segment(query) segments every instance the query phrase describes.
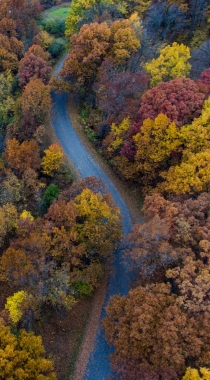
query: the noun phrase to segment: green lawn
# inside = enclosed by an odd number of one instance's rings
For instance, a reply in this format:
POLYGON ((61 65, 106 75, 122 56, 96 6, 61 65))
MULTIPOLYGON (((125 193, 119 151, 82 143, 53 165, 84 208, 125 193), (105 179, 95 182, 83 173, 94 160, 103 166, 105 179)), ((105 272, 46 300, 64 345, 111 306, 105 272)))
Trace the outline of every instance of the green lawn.
POLYGON ((45 17, 46 19, 49 18, 51 19, 59 17, 62 18, 67 18, 68 12, 69 7, 65 6, 67 7, 61 7, 50 10, 47 13, 46 11, 45 17))

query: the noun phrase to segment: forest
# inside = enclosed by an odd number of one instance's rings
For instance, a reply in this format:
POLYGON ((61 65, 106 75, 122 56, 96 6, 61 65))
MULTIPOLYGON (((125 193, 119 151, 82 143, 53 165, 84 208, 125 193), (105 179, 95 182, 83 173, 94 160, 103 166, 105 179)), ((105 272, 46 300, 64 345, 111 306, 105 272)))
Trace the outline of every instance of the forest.
POLYGON ((113 374, 106 380, 210 380, 210 5, 209 0, 74 0, 65 3, 60 0, 0 0, 0 7, 0 380, 55 380, 70 379, 70 372, 63 373, 61 359, 52 348, 56 343, 44 334, 50 320, 68 318, 71 327, 71 316, 79 314, 80 305, 89 305, 119 244, 123 248, 124 259, 139 273, 127 296, 115 294, 109 301, 102 324, 107 341, 112 346, 111 365, 113 374), (104 183, 98 178, 93 176, 78 180, 71 171, 60 143, 51 136, 50 115, 53 104, 51 95, 53 91, 73 94, 78 106, 78 118, 87 137, 97 152, 124 184, 144 199, 143 209, 144 223, 135 223, 130 235, 123 234, 123 219, 104 183), (65 54, 64 62, 58 76, 54 75, 55 66, 65 54), (50 16, 50 10, 56 7, 55 17, 50 16))

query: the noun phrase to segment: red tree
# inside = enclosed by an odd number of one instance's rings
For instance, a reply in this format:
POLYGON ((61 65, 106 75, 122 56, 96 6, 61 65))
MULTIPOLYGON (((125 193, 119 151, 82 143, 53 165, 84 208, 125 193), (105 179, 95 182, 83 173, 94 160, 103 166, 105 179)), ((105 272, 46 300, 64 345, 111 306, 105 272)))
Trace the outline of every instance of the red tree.
POLYGON ((140 104, 140 99, 143 92, 147 90, 149 85, 149 76, 139 73, 133 73, 127 72, 117 73, 113 59, 107 59, 102 64, 100 77, 99 81, 95 84, 94 89, 97 94, 96 99, 99 107, 102 111, 107 121, 111 124, 112 122, 121 123, 123 119, 129 117, 133 119, 138 111, 140 104))
MULTIPOLYGON (((141 106, 138 112, 138 120, 129 130, 127 138, 129 138, 137 133, 141 127, 144 120, 148 118, 155 119, 159 113, 164 114, 179 127, 184 124, 190 123, 192 120, 200 115, 205 95, 201 93, 199 88, 194 81, 188 78, 178 78, 167 82, 161 83, 144 94, 141 99, 141 106)), ((131 159, 135 156, 135 148, 132 141, 126 141, 121 151, 122 155, 131 159)))
POLYGON ((24 87, 30 80, 31 79, 39 78, 40 79, 46 84, 48 83, 50 76, 52 70, 48 63, 40 57, 38 57, 32 53, 30 54, 25 56, 20 62, 20 66, 18 74, 20 87, 24 87))

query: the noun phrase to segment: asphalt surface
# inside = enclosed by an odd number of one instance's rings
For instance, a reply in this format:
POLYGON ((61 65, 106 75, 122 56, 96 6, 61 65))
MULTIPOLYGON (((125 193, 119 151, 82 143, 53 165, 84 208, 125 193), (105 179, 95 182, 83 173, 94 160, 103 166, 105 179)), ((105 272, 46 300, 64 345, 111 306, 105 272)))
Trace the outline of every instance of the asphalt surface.
MULTIPOLYGON (((79 175, 83 178, 90 176, 95 176, 101 179, 106 185, 108 190, 111 194, 116 204, 120 209, 123 219, 123 232, 127 234, 132 230, 133 222, 129 210, 122 196, 109 177, 81 141, 75 131, 70 120, 68 112, 68 95, 65 93, 61 94, 53 93, 52 96, 53 104, 51 116, 51 124, 63 149, 68 156, 79 175)), ((112 351, 112 349, 105 340, 103 331, 100 326, 97 332, 94 350, 91 352, 83 380, 105 380, 111 373, 109 355, 112 351)), ((122 252, 119 250, 115 252, 115 257, 109 278, 106 297, 102 311, 100 321, 105 315, 105 307, 108 301, 113 294, 126 295, 128 292, 133 275, 122 258, 122 252)), ((62 67, 63 59, 57 67, 56 72, 62 67)))

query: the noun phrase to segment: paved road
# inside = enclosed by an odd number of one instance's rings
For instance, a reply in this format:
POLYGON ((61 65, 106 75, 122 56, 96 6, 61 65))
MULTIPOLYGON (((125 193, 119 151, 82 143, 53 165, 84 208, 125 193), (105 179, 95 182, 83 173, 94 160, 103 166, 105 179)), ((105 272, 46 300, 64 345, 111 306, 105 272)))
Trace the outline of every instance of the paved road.
MULTIPOLYGON (((115 202, 120 208, 123 219, 123 227, 124 233, 128 233, 131 231, 133 224, 131 216, 127 206, 121 195, 111 180, 80 140, 73 127, 69 118, 68 111, 68 98, 67 94, 56 94, 52 94, 53 104, 51 119, 51 123, 56 134, 66 154, 67 154, 76 170, 82 178, 89 176, 95 176, 103 180, 106 184, 108 190, 112 195, 115 202)), ((97 333, 94 351, 91 353, 83 380, 105 380, 111 374, 109 356, 111 349, 105 340, 103 332, 101 328, 99 328, 97 333)), ((127 294, 132 275, 123 260, 121 251, 116 251, 112 270, 109 278, 107 292, 104 306, 102 311, 101 318, 103 318, 105 314, 104 307, 106 306, 109 299, 113 294, 127 294)), ((60 69, 63 61, 61 61, 56 71, 60 69)))

